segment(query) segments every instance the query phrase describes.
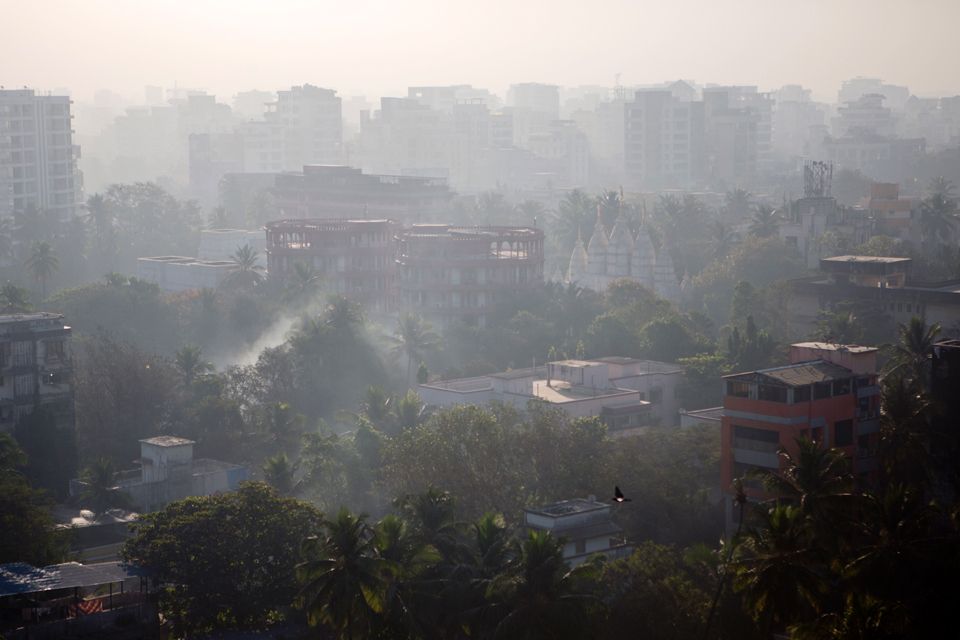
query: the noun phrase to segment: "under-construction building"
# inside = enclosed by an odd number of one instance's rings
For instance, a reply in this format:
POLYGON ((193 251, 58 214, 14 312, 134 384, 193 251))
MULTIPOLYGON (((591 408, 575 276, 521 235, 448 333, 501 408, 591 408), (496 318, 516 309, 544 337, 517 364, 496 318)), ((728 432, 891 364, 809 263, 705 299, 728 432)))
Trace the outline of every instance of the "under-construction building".
POLYGON ((295 277, 296 263, 302 263, 321 279, 323 290, 349 297, 374 312, 389 312, 395 308, 395 237, 400 228, 398 223, 390 220, 312 219, 297 219, 272 222, 266 225, 266 247, 270 277, 282 283, 290 283, 295 277))
POLYGON ((401 310, 419 314, 441 326, 460 321, 484 327, 492 308, 501 297, 535 287, 543 283, 544 250, 544 235, 541 229, 521 227, 458 227, 445 224, 419 224, 404 231, 398 236, 397 257, 398 304, 401 310))

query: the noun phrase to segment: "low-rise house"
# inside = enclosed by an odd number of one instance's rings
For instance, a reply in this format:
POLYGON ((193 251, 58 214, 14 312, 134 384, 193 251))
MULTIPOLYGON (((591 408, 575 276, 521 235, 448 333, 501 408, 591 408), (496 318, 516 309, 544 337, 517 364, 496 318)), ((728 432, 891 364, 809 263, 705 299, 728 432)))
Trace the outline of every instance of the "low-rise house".
POLYGON ((566 500, 536 508, 524 510, 524 521, 528 529, 546 531, 563 541, 563 558, 571 566, 575 566, 583 562, 593 554, 602 554, 611 560, 629 556, 634 548, 627 543, 622 528, 613 521, 611 504, 597 501, 594 495, 584 499, 580 498, 566 500))
MULTIPOLYGON (((140 440, 141 447, 140 468, 119 473, 117 489, 128 494, 133 504, 144 512, 155 511, 174 501, 193 496, 205 496, 237 489, 240 483, 248 479, 249 475, 248 469, 241 465, 216 460, 192 457, 194 441, 174 436, 158 436, 140 440)), ((71 495, 78 495, 83 491, 84 483, 80 480, 71 480, 71 495)))
POLYGON ((679 408, 679 384, 683 374, 682 368, 668 363, 619 357, 610 357, 591 360, 562 360, 540 366, 475 377, 433 382, 419 385, 418 392, 425 404, 441 407, 472 404, 486 404, 493 400, 525 410, 530 402, 540 402, 563 409, 571 417, 600 417, 613 433, 622 433, 646 426, 673 426, 677 424, 679 408))
POLYGON ((205 260, 197 258, 181 256, 159 256, 137 258, 137 278, 157 284, 162 291, 173 293, 207 288, 214 289, 220 286, 227 277, 237 269, 237 264, 231 260, 205 260))

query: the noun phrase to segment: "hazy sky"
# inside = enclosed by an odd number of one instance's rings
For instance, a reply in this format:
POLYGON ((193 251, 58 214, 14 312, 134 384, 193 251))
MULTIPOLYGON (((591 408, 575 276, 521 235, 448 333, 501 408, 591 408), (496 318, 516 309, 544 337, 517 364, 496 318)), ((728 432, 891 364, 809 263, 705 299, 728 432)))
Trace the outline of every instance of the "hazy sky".
POLYGON ((236 90, 280 88, 307 82, 336 89, 343 95, 401 95, 407 85, 469 83, 502 93, 511 82, 540 81, 567 85, 612 83, 619 72, 623 84, 653 83, 681 77, 703 82, 755 84, 766 90, 797 82, 813 89, 817 98, 834 100, 841 80, 862 74, 909 86, 920 95, 960 93, 960 53, 955 45, 955 29, 960 20, 960 0, 498 0, 468 2, 453 0, 0 0, 5 23, 0 41, 0 85, 45 89, 68 87, 79 99, 89 98, 97 88, 109 88, 140 101, 144 84, 206 88, 227 101, 236 90))

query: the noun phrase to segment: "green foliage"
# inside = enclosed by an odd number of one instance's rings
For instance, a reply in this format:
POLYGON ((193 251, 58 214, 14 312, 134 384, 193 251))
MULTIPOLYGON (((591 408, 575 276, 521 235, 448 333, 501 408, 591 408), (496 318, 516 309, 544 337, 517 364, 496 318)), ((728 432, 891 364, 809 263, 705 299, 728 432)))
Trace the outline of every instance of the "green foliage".
POLYGON ((24 473, 33 486, 44 489, 59 498, 65 497, 68 491, 69 481, 77 476, 77 441, 73 424, 59 420, 56 414, 46 407, 39 407, 17 421, 14 432, 18 444, 26 454, 28 460, 24 473))
POLYGON ((0 532, 0 563, 25 562, 39 566, 61 562, 66 558, 68 540, 64 532, 54 528, 54 522, 49 512, 52 502, 46 493, 32 487, 22 472, 27 462, 27 456, 12 437, 0 432, 0 532))
POLYGON ((117 473, 112 460, 100 457, 85 468, 81 476, 85 486, 81 498, 81 506, 91 510, 98 515, 102 514, 111 508, 128 508, 132 505, 129 496, 116 487, 116 477, 117 473))
POLYGON ((727 358, 733 370, 738 371, 752 371, 764 368, 772 364, 776 354, 776 344, 767 332, 759 329, 754 321, 753 316, 751 315, 746 317, 746 324, 742 335, 738 326, 734 327, 727 340, 727 358))
POLYGON ((256 628, 281 618, 297 592, 295 569, 299 562, 301 541, 320 527, 322 519, 320 512, 308 504, 291 498, 282 498, 266 485, 248 482, 236 492, 178 501, 158 512, 142 516, 134 526, 134 535, 123 547, 123 559, 153 571, 164 586, 160 601, 161 612, 177 634, 192 634, 232 628, 256 628))

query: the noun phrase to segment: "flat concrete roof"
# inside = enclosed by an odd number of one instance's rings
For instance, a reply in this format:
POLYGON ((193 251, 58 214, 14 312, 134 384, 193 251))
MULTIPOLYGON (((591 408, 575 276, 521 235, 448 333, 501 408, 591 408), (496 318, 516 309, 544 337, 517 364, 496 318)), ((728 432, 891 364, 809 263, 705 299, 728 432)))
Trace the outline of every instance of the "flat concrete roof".
POLYGON ((820 262, 839 263, 851 263, 874 264, 893 264, 905 262, 911 262, 912 258, 896 257, 862 256, 854 255, 844 255, 827 258, 822 258, 820 262))
POLYGON ((637 397, 639 402, 639 391, 617 388, 607 388, 603 389, 570 384, 565 381, 552 380, 548 387, 547 380, 534 380, 531 392, 534 397, 555 404, 560 404, 594 398, 609 398, 624 397, 632 395, 637 397))
POLYGON ((843 351, 853 353, 865 353, 878 351, 878 348, 851 344, 851 345, 836 344, 832 343, 811 341, 812 342, 805 342, 795 343, 790 346, 794 347, 833 351, 843 351))
POLYGON ((140 440, 140 442, 163 447, 171 447, 195 444, 195 441, 180 437, 167 435, 163 435, 140 440))
POLYGON ((574 498, 565 500, 535 508, 524 509, 527 512, 542 515, 549 517, 560 517, 573 514, 603 509, 609 509, 610 505, 604 502, 595 501, 582 498, 574 498))

